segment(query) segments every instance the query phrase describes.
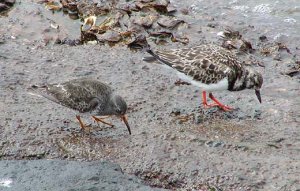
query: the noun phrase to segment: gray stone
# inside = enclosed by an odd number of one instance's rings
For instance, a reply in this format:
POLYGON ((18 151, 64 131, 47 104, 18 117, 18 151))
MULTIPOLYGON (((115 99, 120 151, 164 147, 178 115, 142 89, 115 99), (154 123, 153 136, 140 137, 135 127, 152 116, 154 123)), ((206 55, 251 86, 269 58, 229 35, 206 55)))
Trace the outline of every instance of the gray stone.
POLYGON ((152 188, 143 184, 137 177, 123 173, 119 165, 109 162, 102 162, 98 161, 88 162, 73 161, 51 160, 34 160, 30 161, 0 161, 0 167, 1 171, 0 178, 0 190, 7 189, 18 191, 53 190, 57 191, 76 190, 99 190, 103 191, 108 190, 144 190, 148 191, 153 190, 162 190, 158 189, 152 188))

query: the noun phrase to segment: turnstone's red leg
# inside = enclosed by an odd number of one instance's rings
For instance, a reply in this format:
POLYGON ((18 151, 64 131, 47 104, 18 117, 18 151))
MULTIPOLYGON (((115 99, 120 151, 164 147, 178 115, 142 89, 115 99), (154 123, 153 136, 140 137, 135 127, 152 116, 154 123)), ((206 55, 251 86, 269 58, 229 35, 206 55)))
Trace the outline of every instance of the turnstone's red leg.
POLYGON ((225 111, 229 111, 234 109, 232 108, 221 103, 219 103, 221 102, 217 100, 212 94, 213 93, 209 93, 209 98, 211 98, 216 104, 216 105, 225 111))
POLYGON ((208 108, 216 106, 218 106, 218 104, 208 104, 207 101, 206 95, 206 91, 203 91, 202 94, 202 103, 204 107, 204 108, 208 108))
POLYGON ((76 117, 80 124, 81 129, 83 130, 87 128, 83 123, 79 115, 76 115, 76 117))
POLYGON ((110 123, 103 121, 103 119, 109 117, 109 116, 102 118, 97 118, 96 116, 92 116, 92 117, 97 123, 100 122, 110 126, 112 127, 115 126, 110 123))

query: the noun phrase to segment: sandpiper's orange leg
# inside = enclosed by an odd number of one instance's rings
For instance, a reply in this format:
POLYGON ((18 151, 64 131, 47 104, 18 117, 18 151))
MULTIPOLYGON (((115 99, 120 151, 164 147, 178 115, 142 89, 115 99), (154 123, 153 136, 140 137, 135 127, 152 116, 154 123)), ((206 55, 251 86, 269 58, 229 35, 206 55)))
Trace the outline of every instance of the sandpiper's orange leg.
POLYGON ((110 126, 112 127, 115 126, 110 123, 104 121, 102 120, 109 117, 109 116, 102 118, 97 118, 96 116, 92 116, 92 117, 97 123, 100 122, 110 126))
POLYGON ((202 94, 202 103, 204 107, 205 109, 206 107, 206 109, 211 107, 218 106, 218 104, 213 103, 215 104, 208 104, 207 102, 206 91, 203 91, 202 94))
POLYGON ((234 109, 232 108, 221 103, 219 103, 221 102, 217 100, 212 94, 213 93, 209 93, 209 98, 211 98, 216 104, 216 105, 225 111, 229 111, 234 109))
POLYGON ((82 130, 87 129, 88 129, 84 124, 81 119, 79 115, 76 115, 76 117, 80 124, 80 126, 82 130))

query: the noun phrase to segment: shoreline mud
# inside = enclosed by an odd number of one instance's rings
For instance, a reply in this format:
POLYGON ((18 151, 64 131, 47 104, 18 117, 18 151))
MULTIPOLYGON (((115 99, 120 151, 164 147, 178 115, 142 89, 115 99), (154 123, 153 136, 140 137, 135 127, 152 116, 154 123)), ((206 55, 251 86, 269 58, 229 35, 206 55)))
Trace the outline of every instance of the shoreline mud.
POLYGON ((202 43, 214 43, 232 48, 245 63, 263 73, 262 104, 257 101, 254 91, 248 90, 237 92, 221 92, 214 95, 225 103, 234 107, 234 111, 227 113, 214 108, 206 110, 201 107, 201 91, 192 85, 179 83, 176 72, 171 72, 157 64, 141 61, 147 54, 139 50, 133 51, 123 44, 87 44, 72 46, 66 44, 55 44, 56 39, 78 39, 80 35, 80 26, 83 21, 71 19, 61 12, 53 13, 45 8, 43 4, 27 1, 17 1, 5 17, 1 17, 0 42, 0 153, 1 165, 12 165, 23 162, 29 165, 41 164, 48 159, 62 160, 57 163, 76 160, 76 165, 80 168, 80 161, 110 161, 119 165, 124 173, 136 176, 143 180, 137 182, 153 187, 149 189, 163 188, 173 190, 208 190, 213 188, 223 190, 287 190, 296 191, 300 189, 299 175, 300 169, 300 133, 299 129, 300 119, 300 76, 299 72, 300 62, 299 31, 300 15, 299 10, 286 2, 281 5, 264 3, 253 4, 236 1, 190 1, 189 6, 182 5, 181 1, 170 1, 177 10, 176 17, 189 25, 181 35, 189 37, 189 43, 173 42, 168 38, 163 44, 156 44, 156 39, 146 38, 153 48, 165 49, 179 47, 189 47, 202 43), (82 118, 93 127, 90 135, 82 135, 73 112, 51 102, 29 94, 27 88, 36 83, 54 83, 82 77, 98 79, 114 87, 126 100, 129 108, 128 118, 133 133, 130 137, 120 119, 114 118, 110 120, 116 127, 98 126, 87 117, 82 118), (226 40, 220 40, 218 34, 227 30, 229 25, 232 31, 226 40), (54 22, 59 26, 58 30, 52 27, 54 22), (251 49, 248 45, 244 41, 251 43, 251 49), (298 22, 293 22, 292 17, 298 22), (16 162, 9 160, 21 160, 16 162))

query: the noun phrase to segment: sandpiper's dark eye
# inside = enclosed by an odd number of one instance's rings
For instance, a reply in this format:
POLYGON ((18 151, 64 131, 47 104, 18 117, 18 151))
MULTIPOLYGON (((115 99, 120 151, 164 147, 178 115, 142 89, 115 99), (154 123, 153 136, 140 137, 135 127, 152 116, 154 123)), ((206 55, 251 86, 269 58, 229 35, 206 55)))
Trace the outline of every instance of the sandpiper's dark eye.
POLYGON ((121 111, 118 107, 116 110, 116 113, 121 113, 121 111))

